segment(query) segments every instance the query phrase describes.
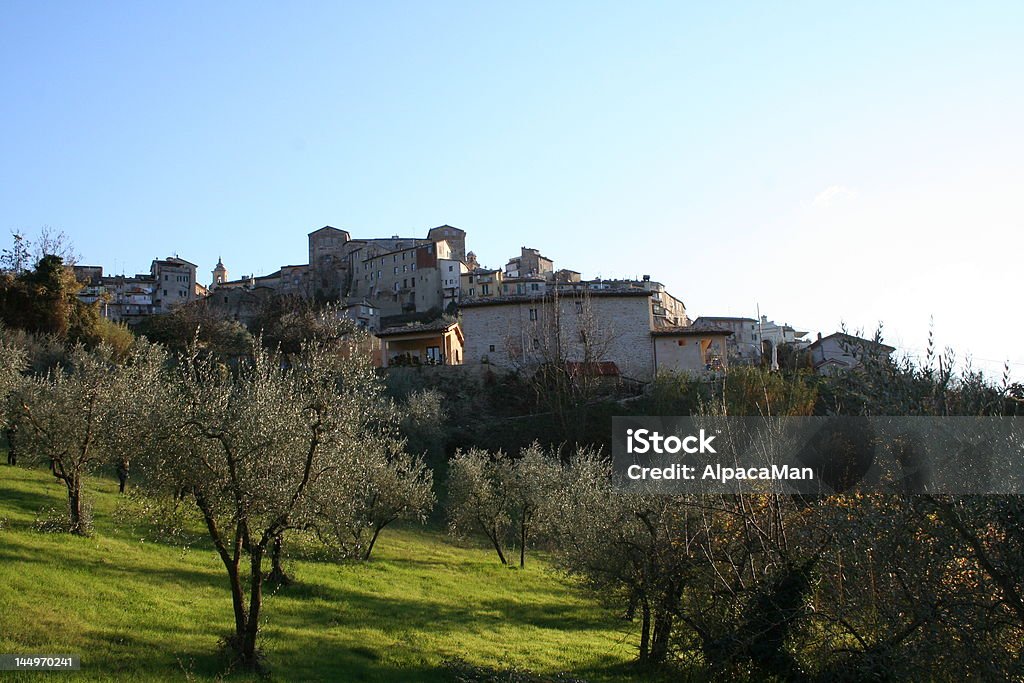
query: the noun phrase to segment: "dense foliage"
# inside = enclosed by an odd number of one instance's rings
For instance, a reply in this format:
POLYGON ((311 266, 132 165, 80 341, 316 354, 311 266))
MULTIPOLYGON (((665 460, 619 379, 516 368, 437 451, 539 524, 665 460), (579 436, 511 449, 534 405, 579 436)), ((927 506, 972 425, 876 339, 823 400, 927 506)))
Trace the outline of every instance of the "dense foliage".
MULTIPOLYGON (((677 663, 722 679, 830 680, 1012 678, 1023 675, 1021 644, 1024 640, 1024 509, 1018 496, 838 495, 814 499, 777 495, 676 496, 621 492, 613 487, 608 460, 584 447, 562 461, 549 452, 547 467, 533 468, 533 488, 543 491, 535 518, 544 520, 544 544, 560 566, 639 627, 639 660, 650 663, 677 663)), ((687 377, 663 378, 643 401, 657 403, 661 414, 770 415, 856 414, 895 415, 1013 415, 1021 412, 1012 386, 994 386, 970 370, 954 376, 949 353, 934 368, 880 359, 844 375, 824 379, 801 371, 779 374, 756 368, 738 368, 710 383, 687 377)), ((477 526, 496 546, 513 525, 515 491, 525 487, 511 475, 527 461, 479 451, 457 455, 449 474, 454 527, 477 526)))

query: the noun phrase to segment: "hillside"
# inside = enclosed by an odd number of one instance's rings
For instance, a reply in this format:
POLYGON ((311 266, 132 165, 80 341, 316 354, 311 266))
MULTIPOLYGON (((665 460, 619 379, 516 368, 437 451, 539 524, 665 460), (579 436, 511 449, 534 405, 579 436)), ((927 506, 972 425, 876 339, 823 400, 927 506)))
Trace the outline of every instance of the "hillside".
MULTIPOLYGON (((408 528, 386 531, 371 563, 346 565, 310 559, 288 563, 298 583, 266 597, 262 642, 272 679, 371 681, 451 680, 442 661, 455 658, 492 668, 521 667, 547 675, 565 671, 592 681, 628 679, 636 644, 626 625, 582 595, 539 560, 532 560, 525 570, 503 568, 486 549, 456 544, 439 531, 408 528)), ((231 630, 232 612, 225 574, 211 547, 200 540, 187 549, 155 541, 120 520, 115 481, 91 478, 87 489, 95 510, 95 533, 89 538, 37 531, 33 525, 41 510, 65 506, 65 490, 45 472, 0 466, 0 653, 80 653, 84 669, 75 680, 214 680, 225 670, 217 639, 231 630)))

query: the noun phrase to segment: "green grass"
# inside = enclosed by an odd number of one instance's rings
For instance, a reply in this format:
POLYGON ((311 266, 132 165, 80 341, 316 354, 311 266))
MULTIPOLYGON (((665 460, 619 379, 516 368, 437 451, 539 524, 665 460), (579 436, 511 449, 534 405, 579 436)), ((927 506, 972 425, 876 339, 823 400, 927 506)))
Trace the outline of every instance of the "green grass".
MULTIPOLYGON (((389 681, 450 680, 440 663, 456 656, 478 666, 527 668, 545 675, 564 671, 594 681, 628 680, 634 672, 629 663, 637 651, 631 626, 616 619, 538 559, 529 558, 526 570, 503 568, 484 547, 463 547, 436 530, 406 528, 385 531, 371 563, 351 564, 299 559, 286 565, 298 583, 266 596, 261 642, 273 680, 389 681)), ((0 466, 0 653, 80 653, 83 672, 65 676, 88 680, 212 680, 224 674, 226 662, 219 653, 218 639, 232 629, 232 612, 225 571, 209 544, 203 540, 186 549, 142 538, 140 532, 115 521, 116 483, 103 477, 89 480, 87 490, 95 511, 95 534, 87 538, 36 531, 32 526, 40 510, 66 506, 66 492, 47 472, 0 466)))

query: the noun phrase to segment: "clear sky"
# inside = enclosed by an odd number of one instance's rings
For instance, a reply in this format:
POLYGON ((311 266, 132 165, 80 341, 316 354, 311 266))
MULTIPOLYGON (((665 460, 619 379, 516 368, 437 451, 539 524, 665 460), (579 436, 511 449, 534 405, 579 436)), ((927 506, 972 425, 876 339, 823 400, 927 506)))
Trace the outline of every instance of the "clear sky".
POLYGON ((70 234, 85 262, 118 272, 146 272, 151 259, 176 253, 199 264, 203 282, 220 254, 234 277, 306 261, 306 233, 327 223, 361 236, 419 235, 444 222, 468 230, 468 245, 485 265, 500 266, 524 244, 587 276, 653 276, 686 302, 690 315, 767 315, 814 331, 885 324, 887 340, 914 354, 922 347, 933 315, 938 342, 972 354, 989 371, 1009 358, 1018 377, 1024 376, 1024 329, 1018 301, 1024 267, 1024 2, 734 3, 354 3, 0 2, 0 229, 35 231, 46 224, 70 234))

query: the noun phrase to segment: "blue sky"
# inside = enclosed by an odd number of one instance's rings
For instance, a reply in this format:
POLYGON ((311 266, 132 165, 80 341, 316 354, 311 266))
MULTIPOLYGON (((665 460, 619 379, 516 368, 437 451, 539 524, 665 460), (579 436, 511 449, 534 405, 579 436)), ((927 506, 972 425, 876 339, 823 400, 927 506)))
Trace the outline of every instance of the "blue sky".
POLYGON ((204 279, 220 254, 234 275, 271 272, 282 264, 306 262, 306 233, 327 223, 361 236, 419 235, 444 222, 465 229, 481 262, 497 267, 525 244, 588 276, 652 275, 685 301, 691 314, 753 315, 756 310, 814 331, 885 324, 888 340, 912 353, 923 346, 931 316, 939 342, 976 356, 975 365, 991 369, 1010 358, 1017 376, 1024 376, 1024 327, 1017 305, 1024 250, 1024 3, 601 3, 222 3, 4 3, 0 4, 0 229, 35 231, 45 224, 68 232, 85 261, 119 272, 147 271, 150 259, 176 253, 199 264, 204 279))

